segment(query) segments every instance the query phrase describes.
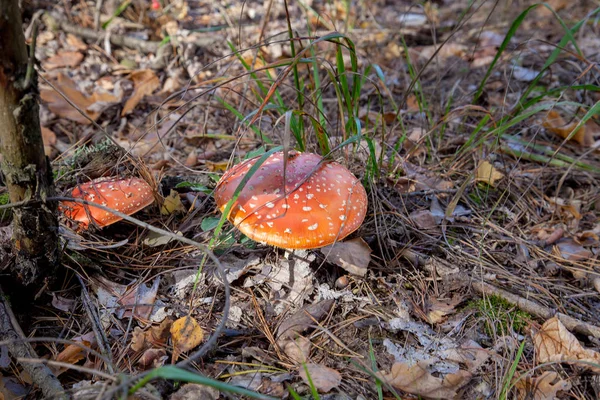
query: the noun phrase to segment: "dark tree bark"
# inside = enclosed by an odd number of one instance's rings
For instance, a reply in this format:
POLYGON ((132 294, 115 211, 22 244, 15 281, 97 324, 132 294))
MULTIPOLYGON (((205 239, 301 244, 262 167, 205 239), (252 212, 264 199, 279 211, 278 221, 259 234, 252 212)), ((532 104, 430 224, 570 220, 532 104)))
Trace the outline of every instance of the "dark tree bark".
POLYGON ((42 200, 36 205, 14 208, 13 213, 13 244, 16 261, 11 267, 12 276, 25 285, 34 284, 39 285, 44 278, 50 275, 58 260, 58 235, 56 211, 56 203, 45 202, 45 198, 53 196, 53 183, 51 167, 44 153, 43 143, 40 129, 37 84, 37 76, 31 67, 30 78, 27 84, 28 56, 22 26, 22 22, 18 0, 0 0, 0 150, 2 154, 1 168, 8 188, 11 202, 17 202, 27 200, 42 200))

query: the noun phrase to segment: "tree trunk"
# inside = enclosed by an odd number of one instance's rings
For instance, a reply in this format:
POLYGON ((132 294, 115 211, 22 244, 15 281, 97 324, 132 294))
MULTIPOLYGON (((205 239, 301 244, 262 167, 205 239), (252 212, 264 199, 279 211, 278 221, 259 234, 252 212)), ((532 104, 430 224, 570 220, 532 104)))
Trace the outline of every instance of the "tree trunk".
POLYGON ((35 205, 15 208, 13 212, 13 243, 16 260, 11 275, 25 285, 34 284, 39 285, 44 278, 50 275, 58 260, 58 233, 55 203, 44 202, 46 198, 53 196, 53 183, 51 167, 45 155, 39 121, 39 113, 37 83, 37 76, 34 69, 27 85, 28 56, 22 26, 22 22, 18 0, 0 0, 0 150, 2 154, 1 167, 12 203, 27 200, 42 200, 35 205))

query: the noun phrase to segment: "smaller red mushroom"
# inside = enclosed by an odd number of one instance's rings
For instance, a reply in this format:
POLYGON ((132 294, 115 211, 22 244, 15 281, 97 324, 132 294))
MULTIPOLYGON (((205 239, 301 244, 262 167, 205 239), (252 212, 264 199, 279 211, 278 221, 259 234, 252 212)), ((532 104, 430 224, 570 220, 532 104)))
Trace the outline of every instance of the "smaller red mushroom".
MULTIPOLYGON (((71 197, 97 203, 128 215, 136 213, 154 202, 153 189, 144 180, 137 178, 118 179, 114 178, 100 178, 75 187, 71 193, 71 197)), ((105 227, 121 220, 122 218, 112 213, 99 208, 70 201, 64 201, 60 203, 59 209, 69 218, 78 222, 83 229, 87 228, 92 221, 97 227, 105 227)))

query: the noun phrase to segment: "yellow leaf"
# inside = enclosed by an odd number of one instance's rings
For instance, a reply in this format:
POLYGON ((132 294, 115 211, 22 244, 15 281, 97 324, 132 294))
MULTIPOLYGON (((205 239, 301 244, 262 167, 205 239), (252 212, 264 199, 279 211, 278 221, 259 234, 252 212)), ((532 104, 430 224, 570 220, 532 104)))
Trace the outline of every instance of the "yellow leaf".
POLYGON ((491 186, 495 186, 496 181, 504 177, 504 175, 496 169, 487 161, 482 161, 479 165, 476 172, 476 181, 480 182, 484 182, 491 186))
POLYGON ((153 93, 160 85, 159 79, 152 70, 148 69, 135 71, 128 78, 134 82, 134 89, 132 94, 125 104, 122 111, 121 116, 128 114, 137 106, 144 97, 153 93))
POLYGON ((175 362, 181 353, 192 349, 200 344, 204 338, 204 333, 198 322, 194 318, 187 316, 174 321, 170 329, 170 330, 174 347, 172 361, 175 362))
POLYGON ((170 215, 178 211, 185 211, 184 207, 179 196, 178 192, 172 189, 169 196, 165 197, 163 204, 161 208, 161 215, 170 215))

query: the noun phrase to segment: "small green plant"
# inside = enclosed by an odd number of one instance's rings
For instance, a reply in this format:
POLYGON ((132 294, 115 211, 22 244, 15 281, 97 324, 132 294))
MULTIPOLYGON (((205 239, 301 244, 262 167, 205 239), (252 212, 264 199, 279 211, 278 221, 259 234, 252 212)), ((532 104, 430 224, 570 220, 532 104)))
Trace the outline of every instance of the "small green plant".
POLYGON ((467 307, 476 310, 476 316, 484 321, 486 334, 491 337, 494 337, 506 334, 512 330, 516 332, 521 332, 528 325, 528 321, 531 320, 531 315, 523 311, 518 309, 513 305, 504 299, 498 296, 493 295, 487 297, 469 302, 467 307))

